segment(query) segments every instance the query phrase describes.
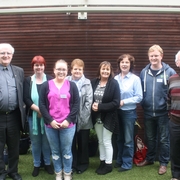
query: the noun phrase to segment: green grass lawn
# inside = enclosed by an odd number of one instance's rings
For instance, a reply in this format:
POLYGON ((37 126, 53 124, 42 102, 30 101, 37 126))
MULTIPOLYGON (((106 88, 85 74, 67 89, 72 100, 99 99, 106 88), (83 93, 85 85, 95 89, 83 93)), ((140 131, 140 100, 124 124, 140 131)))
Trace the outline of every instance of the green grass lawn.
MULTIPOLYGON (((151 165, 143 167, 138 167, 134 166, 132 170, 124 172, 119 172, 117 171, 119 170, 114 168, 112 172, 106 175, 96 175, 95 171, 99 164, 99 160, 97 156, 90 158, 90 165, 88 170, 82 174, 78 174, 74 173, 73 178, 75 180, 125 180, 170 180, 171 178, 170 165, 168 165, 168 170, 166 174, 162 175, 158 175, 158 173, 159 163, 157 162, 153 165, 151 165)), ((33 162, 31 153, 26 155, 20 155, 19 166, 19 172, 24 180, 31 180, 35 179, 40 180, 55 180, 55 175, 50 175, 45 172, 43 168, 40 170, 40 174, 36 177, 32 177, 31 172, 32 174, 33 166, 33 162)), ((6 179, 11 179, 9 178, 8 178, 6 179)))

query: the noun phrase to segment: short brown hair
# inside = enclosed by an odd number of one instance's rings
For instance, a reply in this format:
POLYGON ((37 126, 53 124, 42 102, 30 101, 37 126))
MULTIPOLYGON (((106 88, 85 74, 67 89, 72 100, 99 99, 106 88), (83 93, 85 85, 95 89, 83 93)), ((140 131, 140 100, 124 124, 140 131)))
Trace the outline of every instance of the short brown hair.
POLYGON ((111 71, 110 74, 109 79, 114 77, 113 67, 112 67, 111 63, 107 61, 104 61, 100 63, 97 74, 97 77, 100 78, 100 70, 102 66, 109 66, 111 71))
POLYGON ((121 70, 119 66, 120 62, 125 58, 127 57, 130 62, 130 72, 132 72, 134 68, 135 59, 132 55, 128 54, 124 54, 120 56, 119 56, 117 60, 117 64, 119 73, 121 72, 121 70))

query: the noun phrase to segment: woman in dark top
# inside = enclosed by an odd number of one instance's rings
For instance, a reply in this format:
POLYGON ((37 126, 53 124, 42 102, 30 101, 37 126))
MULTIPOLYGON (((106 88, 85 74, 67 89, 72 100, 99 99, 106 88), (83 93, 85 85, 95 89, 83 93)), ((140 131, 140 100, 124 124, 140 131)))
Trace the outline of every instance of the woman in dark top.
POLYGON ((100 64, 98 71, 97 76, 98 77, 91 81, 94 95, 93 95, 92 116, 93 123, 97 134, 99 144, 100 160, 100 164, 96 172, 98 174, 104 175, 112 171, 112 166, 113 150, 111 141, 112 137, 112 133, 118 133, 118 128, 117 130, 118 125, 117 108, 119 107, 120 99, 119 86, 116 80, 113 78, 114 76, 111 64, 109 62, 105 61, 100 64))
POLYGON ((50 147, 48 142, 44 128, 44 121, 42 117, 41 113, 39 109, 39 93, 42 83, 48 80, 52 79, 52 77, 44 73, 46 63, 44 58, 41 56, 35 56, 32 60, 31 64, 34 71, 33 75, 26 78, 25 77, 24 86, 24 101, 27 107, 28 116, 29 128, 30 140, 31 138, 32 152, 34 165, 34 169, 32 173, 32 176, 38 176, 41 162, 41 154, 42 152, 44 162, 45 164, 45 170, 50 174, 54 174, 53 170, 51 166, 51 158, 50 160, 51 154, 50 147))

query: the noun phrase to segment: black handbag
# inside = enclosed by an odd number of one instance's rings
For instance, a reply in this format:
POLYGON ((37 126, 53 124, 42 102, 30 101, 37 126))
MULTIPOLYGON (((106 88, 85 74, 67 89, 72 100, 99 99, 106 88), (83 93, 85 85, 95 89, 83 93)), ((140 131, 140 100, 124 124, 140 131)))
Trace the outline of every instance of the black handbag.
POLYGON ((29 125, 28 120, 26 120, 24 130, 25 131, 21 132, 20 142, 19 147, 19 154, 22 155, 23 154, 27 154, 29 147, 30 149, 30 144, 29 129, 29 125))

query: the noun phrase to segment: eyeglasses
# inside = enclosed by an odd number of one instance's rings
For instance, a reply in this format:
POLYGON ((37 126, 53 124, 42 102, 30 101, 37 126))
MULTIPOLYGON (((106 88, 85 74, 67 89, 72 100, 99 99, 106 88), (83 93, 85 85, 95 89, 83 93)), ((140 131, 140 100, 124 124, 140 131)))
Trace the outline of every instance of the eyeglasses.
POLYGON ((57 68, 56 70, 60 72, 60 71, 63 72, 67 71, 67 69, 61 68, 57 68))
POLYGON ((13 54, 9 52, 0 52, 0 55, 6 55, 7 53, 8 56, 13 54))

